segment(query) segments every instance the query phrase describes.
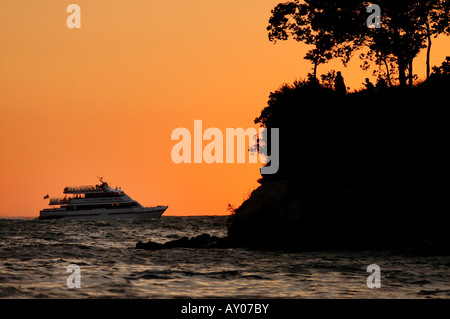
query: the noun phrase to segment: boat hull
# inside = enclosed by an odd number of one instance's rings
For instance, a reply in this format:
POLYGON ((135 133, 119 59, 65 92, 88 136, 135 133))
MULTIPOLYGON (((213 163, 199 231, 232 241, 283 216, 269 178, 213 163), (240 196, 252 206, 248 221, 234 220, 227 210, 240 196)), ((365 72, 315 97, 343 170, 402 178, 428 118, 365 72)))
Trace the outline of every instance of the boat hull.
POLYGON ((67 210, 63 209, 45 210, 40 211, 39 220, 60 219, 68 220, 91 219, 140 219, 159 218, 169 206, 157 206, 155 207, 127 208, 119 209, 101 209, 79 210, 67 210))

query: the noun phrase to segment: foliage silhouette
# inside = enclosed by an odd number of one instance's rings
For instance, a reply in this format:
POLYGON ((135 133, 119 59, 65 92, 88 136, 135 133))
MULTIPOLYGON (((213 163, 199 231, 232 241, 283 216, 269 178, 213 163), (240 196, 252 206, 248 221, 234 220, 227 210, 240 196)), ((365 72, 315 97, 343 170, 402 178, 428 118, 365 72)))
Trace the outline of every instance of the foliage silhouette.
POLYGON ((365 47, 368 51, 359 56, 367 62, 362 66, 368 67, 369 62, 375 62, 378 67, 386 67, 386 81, 391 84, 394 63, 398 73, 398 79, 401 86, 406 86, 406 71, 408 70, 409 83, 412 87, 414 77, 413 68, 413 60, 422 49, 427 47, 427 75, 429 75, 430 61, 431 39, 441 34, 449 35, 450 5, 450 0, 427 0, 423 1, 413 0, 380 0, 376 3, 382 8, 382 19, 381 28, 375 29, 368 28, 366 22, 368 17, 366 9, 370 2, 359 0, 292 0, 278 5, 273 9, 268 28, 270 40, 274 42, 290 38, 315 46, 305 54, 305 59, 313 61, 315 77, 318 64, 325 63, 332 58, 340 57, 345 65, 356 51, 365 47))

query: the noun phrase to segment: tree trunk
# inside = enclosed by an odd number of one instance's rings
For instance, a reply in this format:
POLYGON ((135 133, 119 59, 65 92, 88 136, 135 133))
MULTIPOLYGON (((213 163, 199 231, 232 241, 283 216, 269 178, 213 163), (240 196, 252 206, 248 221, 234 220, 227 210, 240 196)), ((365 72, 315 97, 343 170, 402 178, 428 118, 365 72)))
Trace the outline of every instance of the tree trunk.
MULTIPOLYGON (((406 55, 403 51, 401 47, 396 49, 396 54, 398 66, 399 76, 400 87, 406 87, 407 84, 406 77, 405 73, 407 65, 406 60, 406 55)), ((395 42, 399 44, 403 43, 402 39, 401 38, 400 33, 398 28, 394 28, 394 34, 395 42)))
POLYGON ((386 58, 383 58, 384 63, 386 68, 387 79, 388 81, 389 87, 392 87, 392 84, 390 76, 390 72, 389 67, 387 63, 386 58))
POLYGON ((426 61, 427 67, 426 73, 427 75, 427 79, 429 78, 430 74, 430 55, 432 43, 431 37, 431 33, 430 28, 428 20, 426 24, 427 34, 428 43, 427 48, 427 63, 426 61))
POLYGON ((398 61, 399 77, 400 87, 406 87, 407 83, 406 75, 405 73, 406 69, 406 65, 404 57, 400 56, 398 56, 398 61))
POLYGON ((314 79, 317 79, 317 75, 316 77, 317 73, 317 68, 318 64, 316 61, 314 64, 314 69, 313 73, 314 79))
POLYGON ((413 85, 413 59, 410 59, 409 64, 409 86, 412 87, 413 85))

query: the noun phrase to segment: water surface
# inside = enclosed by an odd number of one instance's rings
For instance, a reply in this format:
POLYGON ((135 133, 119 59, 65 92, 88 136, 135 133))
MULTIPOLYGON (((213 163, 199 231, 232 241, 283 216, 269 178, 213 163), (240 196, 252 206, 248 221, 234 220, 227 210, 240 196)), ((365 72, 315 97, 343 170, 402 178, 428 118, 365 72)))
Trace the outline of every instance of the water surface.
POLYGON ((226 236, 226 217, 220 216, 196 217, 170 217, 164 216, 159 219, 147 220, 63 221, 59 220, 45 221, 18 219, 0 219, 0 298, 7 298, 450 298, 449 256, 437 256, 433 257, 413 256, 398 252, 326 252, 300 253, 255 251, 247 249, 174 249, 155 251, 135 250, 135 242, 150 240, 161 243, 186 236, 193 236, 205 233, 217 236, 226 236), (381 266, 381 289, 369 289, 366 284, 367 268, 371 263, 381 266), (70 264, 79 264, 81 272, 81 288, 69 289, 66 282, 69 275, 66 268, 70 264))

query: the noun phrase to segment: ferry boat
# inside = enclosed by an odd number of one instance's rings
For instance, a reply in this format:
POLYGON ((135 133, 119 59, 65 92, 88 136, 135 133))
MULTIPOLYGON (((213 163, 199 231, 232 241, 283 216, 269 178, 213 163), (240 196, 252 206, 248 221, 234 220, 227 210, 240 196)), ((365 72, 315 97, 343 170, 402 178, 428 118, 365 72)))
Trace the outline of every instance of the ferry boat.
POLYGON ((44 199, 50 198, 49 206, 55 207, 41 210, 39 220, 54 219, 111 219, 122 218, 143 219, 160 217, 169 206, 164 206, 144 207, 135 200, 129 197, 124 191, 119 188, 111 188, 108 183, 104 182, 102 177, 99 176, 100 184, 96 185, 69 187, 64 187, 64 192, 65 196, 60 198, 51 198, 47 194, 44 199))

